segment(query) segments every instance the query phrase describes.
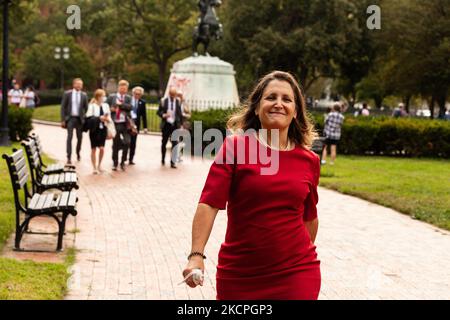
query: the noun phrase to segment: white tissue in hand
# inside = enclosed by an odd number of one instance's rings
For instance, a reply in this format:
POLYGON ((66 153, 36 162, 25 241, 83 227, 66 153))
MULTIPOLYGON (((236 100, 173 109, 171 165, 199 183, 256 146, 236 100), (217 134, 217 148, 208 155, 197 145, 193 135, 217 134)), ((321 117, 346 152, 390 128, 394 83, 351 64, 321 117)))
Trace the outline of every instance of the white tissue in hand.
POLYGON ((193 269, 192 272, 189 273, 180 284, 184 283, 185 282, 192 276, 193 282, 197 285, 201 284, 202 281, 203 283, 204 277, 203 273, 201 269, 193 269))

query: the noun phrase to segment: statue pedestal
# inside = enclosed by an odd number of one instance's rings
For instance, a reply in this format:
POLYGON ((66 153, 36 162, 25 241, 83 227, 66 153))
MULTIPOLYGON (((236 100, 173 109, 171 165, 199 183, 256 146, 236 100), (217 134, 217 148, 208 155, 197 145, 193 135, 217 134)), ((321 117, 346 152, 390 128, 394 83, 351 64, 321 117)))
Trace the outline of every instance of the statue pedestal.
POLYGON ((227 62, 221 60, 217 57, 203 56, 197 56, 195 57, 189 57, 183 60, 176 62, 172 68, 165 96, 168 96, 169 87, 173 86, 183 93, 185 101, 191 110, 225 109, 239 106, 239 98, 233 65, 227 62))

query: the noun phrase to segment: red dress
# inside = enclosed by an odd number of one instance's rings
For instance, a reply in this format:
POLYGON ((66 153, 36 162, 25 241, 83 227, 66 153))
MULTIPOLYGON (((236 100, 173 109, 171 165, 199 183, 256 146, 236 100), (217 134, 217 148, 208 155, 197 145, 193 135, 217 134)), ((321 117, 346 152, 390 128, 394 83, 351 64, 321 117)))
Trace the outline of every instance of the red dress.
POLYGON ((235 136, 226 138, 211 168, 199 202, 224 210, 227 203, 228 222, 225 240, 221 247, 219 254, 216 279, 218 300, 317 300, 321 283, 320 264, 315 249, 304 223, 318 218, 316 206, 318 201, 317 187, 320 173, 320 165, 318 155, 298 145, 294 150, 276 152, 266 148, 253 136, 235 136), (260 148, 270 155, 275 154, 270 165, 260 156, 256 162, 254 156, 260 153, 260 148), (262 175, 260 170, 272 166, 278 169, 276 174, 262 175))

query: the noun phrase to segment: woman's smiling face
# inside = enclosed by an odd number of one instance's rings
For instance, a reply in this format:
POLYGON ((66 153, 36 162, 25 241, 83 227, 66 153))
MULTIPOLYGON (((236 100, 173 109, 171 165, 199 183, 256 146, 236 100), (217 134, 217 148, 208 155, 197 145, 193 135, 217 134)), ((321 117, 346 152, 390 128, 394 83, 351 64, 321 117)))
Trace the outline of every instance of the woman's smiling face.
POLYGON ((263 129, 276 129, 283 130, 288 129, 293 119, 297 116, 297 112, 294 92, 290 84, 286 81, 272 80, 267 86, 263 93, 259 106, 255 111, 259 118, 263 129))

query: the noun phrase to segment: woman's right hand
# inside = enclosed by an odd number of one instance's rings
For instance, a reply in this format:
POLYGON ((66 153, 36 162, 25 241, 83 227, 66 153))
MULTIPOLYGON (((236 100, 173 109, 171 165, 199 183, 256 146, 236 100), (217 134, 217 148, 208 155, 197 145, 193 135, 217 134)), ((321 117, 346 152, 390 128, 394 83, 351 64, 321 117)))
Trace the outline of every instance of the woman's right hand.
MULTIPOLYGON (((195 256, 191 257, 183 272, 183 278, 184 278, 195 269, 200 269, 203 273, 204 271, 204 262, 203 257, 199 256, 195 256)), ((191 275, 186 281, 186 283, 189 287, 194 288, 198 285, 194 283, 193 278, 191 275)), ((203 286, 203 282, 201 282, 200 285, 203 286)))

